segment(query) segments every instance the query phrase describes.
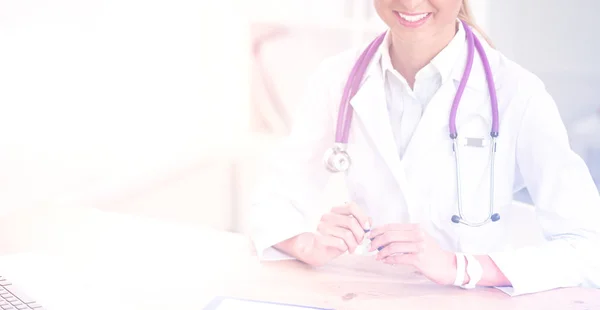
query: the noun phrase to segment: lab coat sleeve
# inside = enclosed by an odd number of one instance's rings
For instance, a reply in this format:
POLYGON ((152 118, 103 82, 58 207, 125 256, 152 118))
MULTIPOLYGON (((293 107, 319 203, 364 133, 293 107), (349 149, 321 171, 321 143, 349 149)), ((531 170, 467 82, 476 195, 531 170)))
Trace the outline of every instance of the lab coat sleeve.
POLYGON ((554 101, 544 87, 540 86, 538 90, 531 95, 527 103, 518 136, 516 156, 518 170, 526 185, 534 203, 537 217, 547 242, 541 244, 493 254, 489 255, 513 285, 509 288, 500 288, 511 296, 532 293, 564 287, 600 287, 600 195, 583 160, 571 149, 566 131, 554 101))
POLYGON ((277 148, 266 157, 259 170, 259 176, 250 210, 250 235, 260 260, 292 259, 291 257, 275 249, 273 245, 304 232, 311 232, 315 230, 312 219, 320 210, 319 200, 330 176, 323 164, 324 152, 334 144, 334 124, 331 112, 335 103, 329 94, 334 91, 327 79, 331 75, 325 61, 308 80, 304 98, 294 112, 291 132, 277 148))

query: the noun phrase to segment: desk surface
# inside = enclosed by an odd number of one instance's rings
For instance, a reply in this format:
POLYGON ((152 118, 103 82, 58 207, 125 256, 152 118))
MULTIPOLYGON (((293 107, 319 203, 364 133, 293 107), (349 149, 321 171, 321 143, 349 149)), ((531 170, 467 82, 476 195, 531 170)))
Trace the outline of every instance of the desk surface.
MULTIPOLYGON (((25 284, 33 296, 39 296, 64 310, 71 309, 60 302, 68 291, 81 290, 83 302, 88 301, 86 309, 105 309, 106 305, 113 309, 201 309, 213 296, 222 295, 340 309, 481 309, 483 304, 490 309, 600 309, 600 290, 572 288, 516 297, 510 297, 495 289, 485 288, 469 291, 453 287, 443 287, 430 282, 411 268, 389 266, 376 261, 371 257, 345 256, 324 267, 312 268, 295 261, 281 261, 260 264, 251 254, 248 241, 240 235, 87 209, 65 209, 48 208, 24 211, 0 218, 0 272, 17 283, 15 276, 25 284)), ((79 300, 72 309, 81 309, 79 300)))

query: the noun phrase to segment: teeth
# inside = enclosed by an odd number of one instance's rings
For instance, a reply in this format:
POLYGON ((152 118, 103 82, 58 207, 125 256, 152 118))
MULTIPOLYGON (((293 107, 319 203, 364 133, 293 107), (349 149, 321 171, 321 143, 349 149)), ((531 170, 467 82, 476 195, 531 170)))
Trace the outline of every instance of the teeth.
POLYGON ((405 14, 398 13, 400 17, 410 22, 416 22, 428 16, 428 13, 425 13, 417 15, 403 15, 405 14))

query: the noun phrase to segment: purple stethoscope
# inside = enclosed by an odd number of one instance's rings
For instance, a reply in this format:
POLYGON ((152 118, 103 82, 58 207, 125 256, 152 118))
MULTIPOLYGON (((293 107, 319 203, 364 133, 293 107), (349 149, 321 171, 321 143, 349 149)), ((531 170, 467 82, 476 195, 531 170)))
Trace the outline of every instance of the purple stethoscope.
MULTIPOLYGON (((465 69, 454 99, 449 118, 449 135, 453 142, 453 150, 456 167, 457 197, 458 203, 458 215, 452 215, 451 222, 460 223, 473 227, 482 226, 489 222, 495 222, 500 219, 500 215, 494 212, 494 162, 496 150, 496 139, 499 133, 498 106, 495 85, 487 56, 480 42, 466 23, 461 21, 465 30, 468 50, 467 61, 465 69), (489 213, 486 220, 478 222, 472 222, 465 219, 462 209, 462 197, 459 160, 459 150, 457 138, 456 119, 457 109, 471 72, 475 47, 483 64, 491 100, 492 116, 492 124, 490 150, 490 190, 489 213)), ((347 171, 351 163, 350 157, 347 152, 347 145, 349 132, 353 111, 349 102, 356 93, 362 80, 365 71, 374 55, 384 39, 385 33, 377 37, 362 53, 355 64, 349 76, 344 89, 338 114, 335 145, 325 153, 325 165, 328 170, 335 173, 347 171)))

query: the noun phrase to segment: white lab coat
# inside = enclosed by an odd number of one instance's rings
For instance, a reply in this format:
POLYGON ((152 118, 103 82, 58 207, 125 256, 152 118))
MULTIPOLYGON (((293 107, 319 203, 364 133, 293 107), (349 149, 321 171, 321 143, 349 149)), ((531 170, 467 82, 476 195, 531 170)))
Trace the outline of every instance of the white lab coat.
MULTIPOLYGON (((481 38, 494 75, 498 100, 500 125, 495 166, 495 209, 502 217, 500 221, 475 228, 450 222, 452 215, 457 214, 455 167, 448 127, 449 112, 466 60, 466 47, 449 80, 444 83, 428 105, 402 159, 398 155, 388 114, 380 65, 374 61, 367 70, 361 88, 351 102, 354 111, 348 149, 353 162, 345 177, 351 199, 361 206, 373 220, 375 226, 396 222, 420 223, 445 249, 476 254, 488 253, 513 284, 513 288, 501 288, 507 293, 515 295, 571 286, 600 286, 600 196, 582 159, 571 150, 566 131, 554 102, 539 79, 492 48, 481 38), (538 245, 516 247, 508 236, 519 219, 512 216, 513 192, 527 186, 535 204, 537 220, 547 241, 538 245)), ((258 187, 253 209, 253 239, 260 256, 267 260, 273 252, 272 245, 302 232, 316 230, 306 216, 318 207, 318 199, 330 176, 323 164, 323 155, 334 142, 338 107, 346 78, 362 48, 335 56, 323 62, 309 82, 306 98, 296 114, 292 133, 282 146, 267 161, 269 167, 258 187)), ((460 152, 464 212, 469 220, 478 221, 487 218, 489 199, 489 148, 462 146, 460 152)), ((472 72, 457 113, 457 130, 460 138, 475 137, 490 140, 491 110, 485 74, 477 52, 472 72)))
POLYGON ((571 134, 571 143, 573 150, 581 156, 587 164, 598 189, 600 189, 600 107, 598 110, 591 114, 586 115, 586 117, 580 120, 573 126, 571 134))

